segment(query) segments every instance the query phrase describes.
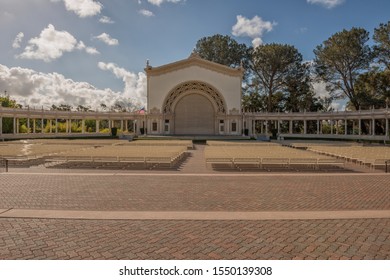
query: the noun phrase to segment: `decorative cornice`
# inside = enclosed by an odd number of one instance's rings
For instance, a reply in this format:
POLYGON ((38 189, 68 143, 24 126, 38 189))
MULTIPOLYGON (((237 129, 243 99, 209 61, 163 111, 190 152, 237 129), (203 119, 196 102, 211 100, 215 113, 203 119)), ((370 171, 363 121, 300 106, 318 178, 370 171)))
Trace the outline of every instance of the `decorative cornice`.
POLYGON ((197 54, 192 53, 189 58, 168 64, 161 66, 157 67, 153 67, 149 65, 144 69, 148 76, 157 76, 165 74, 176 71, 193 66, 197 66, 203 68, 226 75, 230 76, 239 77, 243 77, 244 69, 241 67, 237 68, 233 68, 220 64, 203 59, 197 54))
POLYGON ((225 114, 226 112, 226 105, 225 101, 219 91, 212 86, 204 82, 198 81, 187 81, 177 86, 169 92, 163 104, 163 109, 162 109, 164 113, 173 113, 176 102, 184 95, 188 93, 197 92, 203 94, 209 99, 215 108, 218 113, 225 114))

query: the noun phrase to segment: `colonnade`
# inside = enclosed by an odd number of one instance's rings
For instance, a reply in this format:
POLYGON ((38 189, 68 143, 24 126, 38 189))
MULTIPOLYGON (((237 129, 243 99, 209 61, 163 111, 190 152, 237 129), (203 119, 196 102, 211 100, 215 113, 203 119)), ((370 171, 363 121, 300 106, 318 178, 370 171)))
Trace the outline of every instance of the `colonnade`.
MULTIPOLYGON (((255 136, 259 134, 275 134, 281 137, 326 138, 365 139, 388 140, 390 125, 390 109, 384 109, 377 110, 326 112, 275 113, 247 112, 240 115, 231 115, 227 114, 222 119, 233 120, 235 129, 251 136, 255 136)), ((15 136, 43 137, 48 134, 53 136, 66 134, 70 135, 77 134, 89 135, 94 134, 104 135, 109 133, 112 127, 137 134, 145 134, 153 131, 153 122, 161 119, 160 123, 161 131, 164 124, 164 114, 145 114, 122 112, 88 112, 54 111, 6 108, 0 106, 0 138, 11 138, 15 136), (76 132, 72 130, 72 123, 77 121, 81 131, 76 132), (21 132, 20 127, 21 119, 26 125, 27 131, 21 132), (5 134, 4 119, 8 120, 8 129, 5 134), (91 131, 87 130, 86 122, 91 121, 88 125, 91 131), (8 131, 11 124, 12 122, 12 132, 8 131), (95 128, 90 128, 92 123, 95 128), (60 131, 60 123, 63 124, 60 131)), ((230 122, 226 121, 222 124, 227 136, 230 132, 230 122)), ((220 130, 217 135, 222 135, 220 130)))
POLYGON ((79 134, 86 135, 96 134, 101 135, 109 134, 113 126, 124 132, 137 132, 137 122, 141 123, 145 116, 136 113, 114 112, 83 112, 61 111, 51 111, 27 109, 22 109, 6 108, 0 106, 0 138, 23 138, 23 136, 33 137, 58 136, 79 134), (73 130, 71 126, 77 122, 78 131, 73 130), (22 132, 21 130, 21 123, 25 124, 22 132))
POLYGON ((379 110, 349 111, 335 112, 311 112, 289 113, 244 113, 245 127, 249 130, 249 135, 266 134, 275 134, 281 137, 327 138, 362 139, 366 139, 385 140, 389 139, 390 119, 390 109, 381 109, 379 110))

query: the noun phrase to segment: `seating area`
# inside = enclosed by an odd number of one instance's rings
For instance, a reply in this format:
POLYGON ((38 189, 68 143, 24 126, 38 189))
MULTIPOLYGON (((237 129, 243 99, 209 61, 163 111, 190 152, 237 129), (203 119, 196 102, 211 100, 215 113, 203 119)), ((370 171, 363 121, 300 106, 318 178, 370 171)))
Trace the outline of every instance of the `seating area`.
POLYGON ((188 148, 184 146, 144 146, 141 148, 137 146, 124 145, 126 146, 105 146, 80 150, 73 150, 50 156, 45 157, 45 162, 53 162, 62 163, 61 167, 73 168, 86 167, 101 167, 116 166, 121 168, 130 167, 154 168, 163 166, 171 168, 173 167, 183 159, 188 148))
POLYGON ((331 157, 330 156, 317 154, 310 151, 295 149, 283 146, 277 143, 267 143, 257 142, 249 143, 219 142, 221 143, 208 142, 205 151, 206 164, 210 164, 214 168, 227 167, 241 169, 252 167, 253 168, 270 170, 275 168, 300 169, 306 168, 317 170, 322 166, 339 168, 345 166, 345 160, 331 157))
POLYGON ((390 148, 382 146, 309 146, 308 150, 321 154, 328 155, 337 158, 344 159, 348 161, 353 162, 357 164, 363 165, 373 169, 381 168, 385 168, 387 161, 390 165, 390 148))
POLYGON ((319 154, 326 155, 336 158, 343 159, 348 162, 354 163, 358 165, 367 167, 373 169, 385 169, 388 164, 390 168, 390 147, 377 144, 365 144, 353 142, 340 142, 318 141, 300 141, 298 142, 289 142, 284 144, 295 148, 308 150, 319 154))
POLYGON ((140 143, 114 140, 90 140, 29 140, 6 142, 0 145, 0 158, 7 159, 7 163, 11 166, 22 167, 29 167, 35 165, 42 165, 53 168, 92 168, 113 167, 122 169, 125 168, 156 168, 167 167, 172 168, 185 158, 187 149, 192 148, 192 142, 190 141, 153 141, 140 141, 140 143))
POLYGON ((114 139, 86 139, 70 140, 62 139, 41 140, 35 139, 4 142, 0 143, 0 158, 2 165, 25 168, 36 166, 44 168, 71 169, 96 168, 123 169, 127 170, 136 169, 153 169, 166 168, 178 170, 192 161, 203 163, 204 172, 228 170, 243 171, 308 171, 312 172, 321 171, 337 171, 368 172, 390 168, 390 147, 379 145, 365 145, 352 142, 306 141, 263 142, 259 141, 207 141, 207 145, 202 146, 201 153, 197 152, 199 159, 193 159, 192 149, 200 150, 189 140, 146 140, 126 141, 114 139))

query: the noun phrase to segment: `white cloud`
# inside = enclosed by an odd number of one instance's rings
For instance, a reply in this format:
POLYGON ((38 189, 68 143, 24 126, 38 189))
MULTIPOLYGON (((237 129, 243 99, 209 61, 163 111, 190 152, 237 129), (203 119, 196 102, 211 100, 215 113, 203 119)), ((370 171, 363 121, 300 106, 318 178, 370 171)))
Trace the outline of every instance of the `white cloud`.
POLYGON ((94 16, 100 13, 103 7, 103 5, 99 2, 92 0, 63 0, 65 4, 66 9, 75 13, 80 17, 83 18, 87 17, 94 16))
POLYGON ((18 33, 13 42, 12 47, 16 49, 21 47, 20 44, 22 41, 24 37, 24 33, 23 32, 19 32, 21 33, 18 33))
POLYGON ((53 105, 68 104, 74 106, 80 105, 87 106, 91 106, 92 109, 99 108, 101 103, 110 106, 117 102, 126 104, 130 102, 145 106, 146 98, 146 77, 144 73, 134 74, 127 71, 112 64, 102 64, 101 66, 107 70, 115 72, 117 77, 122 78, 125 83, 125 89, 121 92, 116 92, 110 89, 99 89, 86 82, 77 82, 67 78, 58 73, 43 73, 35 71, 31 69, 16 67, 10 68, 0 64, 0 89, 6 89, 9 94, 20 103, 32 107, 40 108, 42 106, 47 109, 53 105))
POLYGON ((261 38, 265 32, 269 32, 273 30, 273 27, 278 23, 267 21, 263 21, 261 17, 255 15, 251 20, 243 16, 239 15, 237 17, 237 22, 232 28, 232 35, 239 37, 249 37, 253 39, 252 43, 256 46, 262 43, 262 39, 261 38))
POLYGON ((326 87, 326 83, 325 83, 321 81, 319 82, 314 82, 312 85, 315 93, 317 97, 319 97, 323 99, 329 97, 330 97, 329 91, 327 91, 326 87))
POLYGON ((100 54, 100 53, 96 48, 90 47, 86 47, 85 50, 88 54, 95 55, 100 54))
POLYGON ((99 22, 107 24, 111 24, 115 23, 110 17, 104 16, 100 18, 99 21, 99 22))
MULTIPOLYGON (((21 54, 17 56, 18 58, 42 60, 46 62, 50 62, 59 58, 66 52, 71 52, 76 49, 81 50, 85 50, 91 54, 93 53, 92 48, 89 47, 87 48, 82 41, 78 42, 75 37, 66 31, 60 31, 56 30, 52 24, 49 24, 48 27, 41 31, 40 36, 30 39, 27 46, 21 54)), ((96 48, 94 54, 98 53, 96 48)))
POLYGON ((49 73, 49 74, 37 72, 33 70, 19 67, 10 68, 0 64, 0 88, 7 89, 12 98, 16 99, 20 104, 38 107, 44 106, 47 110, 53 104, 68 104, 73 106, 80 105, 90 105, 94 108, 105 102, 110 105, 112 101, 120 94, 108 89, 100 90, 89 84, 84 82, 77 82, 66 78, 62 75, 57 73, 49 73))
POLYGON ((76 48, 79 50, 84 50, 89 54, 93 55, 100 54, 100 52, 95 48, 91 47, 87 47, 83 42, 84 41, 80 41, 77 46, 76 48))
POLYGON ((153 5, 159 6, 165 2, 168 3, 178 3, 182 1, 183 0, 148 0, 149 3, 153 5))
POLYGON ((140 11, 139 9, 139 13, 144 16, 149 17, 155 16, 154 15, 154 13, 150 11, 145 9, 141 9, 140 11))
POLYGON ((252 44, 254 48, 255 46, 255 48, 263 44, 263 42, 261 38, 256 38, 252 40, 252 44))
POLYGON ((113 63, 109 63, 99 62, 98 66, 101 70, 108 71, 112 72, 117 78, 122 79, 125 84, 125 88, 123 94, 123 98, 132 100, 139 104, 144 105, 146 104, 146 95, 147 81, 146 76, 143 72, 139 72, 138 74, 130 72, 120 67, 113 63))
POLYGON ((73 51, 77 44, 77 40, 69 33, 65 31, 57 31, 53 25, 49 24, 48 27, 43 30, 42 31, 39 37, 36 37, 29 40, 28 44, 23 53, 19 55, 20 58, 31 59, 38 59, 46 61, 44 62, 49 62, 58 58, 62 56, 64 52, 69 52, 73 51))
POLYGON ((116 39, 112 38, 111 37, 110 35, 106 33, 103 33, 98 36, 95 36, 94 38, 99 40, 107 44, 108 45, 112 46, 120 44, 118 43, 120 42, 116 39))
POLYGON ((323 6, 329 9, 333 8, 339 5, 340 5, 346 1, 344 0, 307 0, 307 3, 312 4, 318 4, 323 6))

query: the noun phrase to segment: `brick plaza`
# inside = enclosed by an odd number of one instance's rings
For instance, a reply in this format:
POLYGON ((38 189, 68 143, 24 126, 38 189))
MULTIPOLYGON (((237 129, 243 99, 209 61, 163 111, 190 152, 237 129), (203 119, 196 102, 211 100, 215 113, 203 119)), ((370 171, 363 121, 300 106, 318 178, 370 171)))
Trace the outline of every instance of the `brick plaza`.
POLYGON ((18 170, 0 174, 0 259, 226 259, 390 259, 390 176, 384 173, 337 172, 307 173, 278 173, 212 172, 203 166, 195 153, 192 159, 178 171, 139 171, 127 172, 111 170, 68 171, 18 170))

